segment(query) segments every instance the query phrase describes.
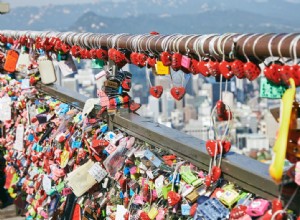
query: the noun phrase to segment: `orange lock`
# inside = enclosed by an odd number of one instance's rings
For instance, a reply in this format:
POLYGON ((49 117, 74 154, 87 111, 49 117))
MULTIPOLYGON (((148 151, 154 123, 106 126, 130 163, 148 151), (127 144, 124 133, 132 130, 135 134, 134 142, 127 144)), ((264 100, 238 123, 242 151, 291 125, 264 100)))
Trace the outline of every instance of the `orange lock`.
POLYGON ((13 50, 8 50, 7 53, 6 60, 4 66, 4 70, 11 73, 15 71, 19 55, 17 51, 13 50))

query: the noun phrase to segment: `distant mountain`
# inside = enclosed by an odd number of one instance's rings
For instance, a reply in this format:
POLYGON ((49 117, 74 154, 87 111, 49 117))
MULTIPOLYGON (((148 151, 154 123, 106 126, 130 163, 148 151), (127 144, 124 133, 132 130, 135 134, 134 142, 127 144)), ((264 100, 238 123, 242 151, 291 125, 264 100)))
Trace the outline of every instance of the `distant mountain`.
POLYGON ((196 14, 168 15, 163 15, 159 16, 152 14, 148 14, 137 16, 132 16, 124 18, 111 18, 98 15, 93 12, 87 12, 76 21, 70 28, 71 31, 82 32, 122 33, 140 34, 155 31, 164 34, 180 33, 185 34, 200 33, 218 33, 235 32, 242 33, 257 32, 261 33, 270 32, 278 33, 285 32, 300 32, 300 26, 291 26, 288 22, 281 19, 270 18, 259 14, 237 10, 218 10, 216 9, 196 14))
POLYGON ((42 7, 25 7, 13 8, 9 14, 0 16, 0 29, 39 30, 56 30, 61 31, 74 30, 78 31, 85 30, 96 32, 103 31, 117 33, 121 32, 142 33, 152 30, 156 30, 165 33, 173 33, 177 32, 184 33, 238 32, 289 32, 299 31, 300 26, 299 22, 300 16, 300 4, 290 2, 300 2, 296 0, 188 0, 97 0, 92 4, 50 5, 42 7))

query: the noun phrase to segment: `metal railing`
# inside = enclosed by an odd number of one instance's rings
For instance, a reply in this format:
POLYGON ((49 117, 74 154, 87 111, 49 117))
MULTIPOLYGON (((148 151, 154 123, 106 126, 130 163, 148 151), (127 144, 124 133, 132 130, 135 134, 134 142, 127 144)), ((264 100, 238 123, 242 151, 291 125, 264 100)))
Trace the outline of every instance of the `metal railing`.
MULTIPOLYGON (((198 167, 205 170, 208 170, 210 158, 205 148, 205 142, 201 140, 165 126, 139 116, 135 114, 124 111, 114 115, 110 115, 108 121, 109 126, 110 128, 114 127, 124 131, 127 133, 156 147, 170 150, 179 156, 191 162, 198 167)), ((223 158, 221 167, 225 179, 235 183, 244 189, 259 196, 269 199, 272 199, 279 196, 279 186, 275 184, 269 175, 269 166, 260 162, 245 156, 232 152, 230 152, 223 158)), ((44 85, 41 83, 37 83, 37 89, 58 99, 78 108, 83 108, 85 102, 88 98, 79 94, 74 95, 74 93, 57 85, 44 85)), ((291 204, 291 209, 298 211, 300 200, 300 192, 291 204)), ((283 198, 289 199, 290 190, 285 193, 287 195, 283 194, 283 198)), ((295 188, 292 183, 288 185, 289 189, 295 188)))

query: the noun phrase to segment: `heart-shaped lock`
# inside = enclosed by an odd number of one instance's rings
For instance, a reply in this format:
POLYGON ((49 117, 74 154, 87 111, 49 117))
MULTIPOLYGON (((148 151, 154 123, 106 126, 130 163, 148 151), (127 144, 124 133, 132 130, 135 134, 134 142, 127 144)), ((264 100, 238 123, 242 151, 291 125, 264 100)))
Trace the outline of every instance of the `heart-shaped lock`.
POLYGON ((89 54, 90 52, 91 59, 96 59, 97 57, 97 49, 92 48, 91 50, 90 48, 89 54))
POLYGON ((215 181, 216 183, 217 179, 218 181, 221 175, 221 171, 220 167, 216 166, 213 166, 211 172, 212 172, 211 177, 211 179, 214 183, 215 181))
POLYGON ((300 66, 298 65, 294 65, 295 67, 294 68, 296 69, 294 73, 293 78, 295 82, 296 87, 297 86, 300 86, 300 66))
POLYGON ((114 48, 110 48, 108 51, 108 58, 111 60, 116 61, 114 60, 115 58, 115 54, 117 50, 114 48))
POLYGON ((171 66, 172 62, 172 54, 166 51, 165 51, 160 54, 160 58, 164 66, 171 66))
POLYGON ((216 105, 216 109, 218 117, 222 117, 226 116, 226 107, 223 101, 222 100, 218 100, 220 101, 217 101, 216 105))
POLYGON ((191 62, 189 70, 193 75, 194 73, 194 75, 199 73, 198 68, 198 60, 194 59, 191 59, 191 62))
POLYGON ((280 76, 282 81, 285 85, 289 85, 289 79, 293 77, 292 73, 291 75, 290 67, 292 66, 287 65, 283 65, 280 70, 280 76))
POLYGON ((199 61, 197 65, 197 68, 199 72, 200 73, 205 77, 209 77, 210 75, 210 73, 207 66, 207 62, 202 60, 203 61, 199 61))
POLYGON ((58 52, 62 51, 62 44, 63 44, 61 40, 57 40, 55 43, 54 48, 53 47, 54 51, 58 52))
POLYGON ((140 55, 136 52, 132 52, 130 55, 130 57, 131 63, 137 66, 138 66, 139 62, 138 56, 140 55))
POLYGON ((179 203, 181 199, 181 195, 173 191, 169 191, 167 196, 168 200, 168 204, 171 206, 174 206, 179 203))
POLYGON ((214 61, 210 60, 207 64, 207 67, 210 75, 216 77, 220 75, 219 64, 219 62, 218 61, 214 61))
POLYGON ((227 140, 223 140, 225 141, 222 141, 222 145, 221 145, 223 148, 223 154, 225 154, 229 152, 231 148, 231 142, 227 140))
POLYGON ((233 61, 231 65, 231 69, 233 73, 237 78, 241 79, 245 78, 244 67, 244 63, 240 60, 236 60, 234 61, 233 61))
POLYGON ((80 57, 80 55, 81 47, 77 45, 73 45, 71 49, 71 53, 73 57, 74 56, 76 58, 80 57))
POLYGON ((127 78, 123 80, 121 86, 122 84, 122 88, 127 91, 129 91, 131 88, 131 79, 127 79, 127 78))
POLYGON ((280 71, 281 67, 282 66, 276 63, 272 63, 268 65, 267 65, 264 70, 264 74, 267 79, 276 84, 280 84, 281 80, 280 71))
POLYGON ((141 67, 141 68, 146 66, 146 64, 148 57, 147 55, 143 53, 139 53, 138 56, 138 63, 139 65, 137 66, 141 67))
POLYGON ((184 87, 180 86, 182 87, 174 87, 170 90, 171 94, 172 95, 174 99, 178 100, 178 101, 182 99, 185 94, 186 91, 184 87))
POLYGON ((229 79, 231 79, 234 75, 231 68, 231 63, 227 61, 223 61, 221 62, 220 62, 219 66, 219 70, 221 74, 222 74, 224 78, 229 79))
POLYGON ((178 71, 181 67, 182 54, 178 53, 174 53, 172 56, 172 59, 171 66, 174 71, 178 71))
POLYGON ((155 67, 156 62, 156 58, 154 57, 150 57, 150 55, 147 59, 147 67, 150 68, 155 67))
POLYGON ((236 220, 244 216, 245 215, 246 215, 247 206, 241 205, 239 205, 235 207, 231 210, 230 215, 230 219, 235 220, 236 220))
POLYGON ((107 61, 108 59, 108 51, 100 48, 101 49, 97 49, 96 52, 96 57, 101 60, 107 61))
POLYGON ((206 187, 210 187, 212 180, 210 175, 207 175, 205 178, 204 183, 206 186, 206 187))
POLYGON ((3 35, 0 35, 0 39, 1 43, 6 44, 7 42, 7 37, 3 35))
POLYGON ((154 86, 150 87, 150 90, 149 91, 152 96, 156 98, 160 98, 163 92, 163 87, 159 85, 158 86, 154 86))
MULTIPOLYGON (((283 210, 283 205, 280 199, 276 198, 277 199, 273 199, 272 202, 272 213, 274 214, 276 212, 280 210, 283 210)), ((275 218, 277 220, 282 220, 284 216, 283 215, 282 213, 278 214, 277 214, 275 218)))
POLYGON ((25 46, 27 42, 28 38, 27 37, 23 35, 23 37, 22 35, 19 39, 19 44, 23 46, 25 46))
POLYGON ((248 62, 244 64, 244 73, 247 79, 251 81, 252 81, 258 77, 261 71, 259 67, 259 66, 252 62, 248 61, 248 62))
POLYGON ((218 148, 216 140, 207 140, 206 143, 206 149, 208 153, 211 157, 214 157, 216 152, 217 152, 217 155, 220 153, 219 148, 218 148))
POLYGON ((62 43, 61 48, 62 52, 64 53, 68 53, 69 52, 71 47, 67 44, 66 43, 62 43))

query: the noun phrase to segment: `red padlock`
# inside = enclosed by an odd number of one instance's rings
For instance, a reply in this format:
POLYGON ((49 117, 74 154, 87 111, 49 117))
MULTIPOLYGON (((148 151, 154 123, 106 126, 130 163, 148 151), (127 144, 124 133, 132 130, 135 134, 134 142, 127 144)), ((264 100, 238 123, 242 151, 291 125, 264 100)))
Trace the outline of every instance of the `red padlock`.
POLYGON ((140 214, 140 220, 151 220, 146 212, 142 211, 140 214))
POLYGON ((179 53, 175 53, 172 55, 172 59, 171 66, 174 71, 178 71, 181 67, 181 65, 182 55, 179 53))
POLYGON ((258 77, 261 71, 259 67, 259 66, 252 62, 248 61, 248 62, 244 64, 244 73, 247 79, 251 81, 252 81, 258 77))
POLYGON ((77 45, 73 45, 75 46, 72 46, 71 51, 72 56, 76 57, 74 58, 79 58, 81 54, 80 55, 81 47, 77 45))
POLYGON ((218 61, 214 61, 210 60, 207 64, 207 67, 210 75, 216 77, 220 75, 219 63, 218 61))
POLYGON ((210 75, 210 73, 207 66, 207 62, 205 61, 199 61, 197 67, 197 68, 199 72, 200 73, 205 77, 209 77, 210 75))
POLYGON ((210 175, 207 175, 205 178, 204 184, 205 182, 206 187, 210 187, 212 180, 210 175))
POLYGON ((130 57, 131 63, 137 66, 138 66, 139 62, 138 57, 138 53, 136 52, 132 52, 130 55, 130 57))
POLYGON ((156 58, 154 57, 150 57, 150 55, 147 59, 147 67, 150 68, 154 67, 156 63, 156 58))
POLYGON ((296 87, 297 86, 300 86, 300 66, 298 65, 293 65, 296 67, 293 67, 297 70, 294 72, 293 78, 295 82, 296 87))
POLYGON ((172 62, 172 54, 166 51, 165 51, 160 54, 160 58, 164 66, 171 66, 172 62))
MULTIPOLYGON (((283 205, 281 201, 282 200, 280 200, 276 198, 277 199, 273 199, 272 202, 272 214, 273 214, 278 211, 281 210, 283 210, 283 205)), ((275 220, 281 220, 285 217, 284 216, 281 212, 280 214, 277 214, 275 218, 275 220)))
POLYGON ((223 101, 222 100, 218 100, 220 101, 217 101, 216 106, 217 115, 218 117, 222 117, 226 116, 226 107, 223 101))
POLYGON ((242 217, 246 214, 247 206, 241 205, 239 205, 235 207, 231 210, 230 214, 229 218, 230 216, 230 220, 236 220, 242 217))
POLYGON ((280 65, 276 63, 271 63, 271 64, 266 66, 264 70, 264 74, 267 79, 276 84, 280 84, 281 82, 281 77, 280 72, 282 65, 280 65))
POLYGON ((163 92, 163 87, 159 85, 158 86, 154 86, 150 87, 149 91, 152 96, 156 98, 160 98, 163 92))
POLYGON ((198 66, 198 60, 194 59, 191 59, 191 62, 189 70, 193 75, 194 73, 194 75, 199 73, 198 66))
POLYGON ((211 157, 214 157, 216 153, 218 155, 220 153, 218 145, 216 140, 207 140, 206 143, 206 149, 208 153, 211 157))
POLYGON ((213 166, 211 172, 212 172, 211 177, 211 179, 214 183, 215 181, 216 183, 217 179, 218 181, 221 175, 221 171, 220 167, 216 166, 213 166))
POLYGON ((96 52, 96 57, 101 60, 107 61, 108 59, 108 51, 100 48, 101 49, 97 49, 96 52))
POLYGON ((146 66, 146 64, 148 57, 146 54, 140 53, 138 55, 138 66, 141 67, 141 68, 146 66))
POLYGON ((227 61, 222 61, 219 65, 219 69, 220 73, 224 76, 223 77, 227 79, 231 79, 234 75, 231 68, 231 63, 227 61))
POLYGON ((174 206, 179 203, 181 199, 181 195, 173 191, 169 191, 167 196, 168 200, 168 204, 171 206, 174 206))

